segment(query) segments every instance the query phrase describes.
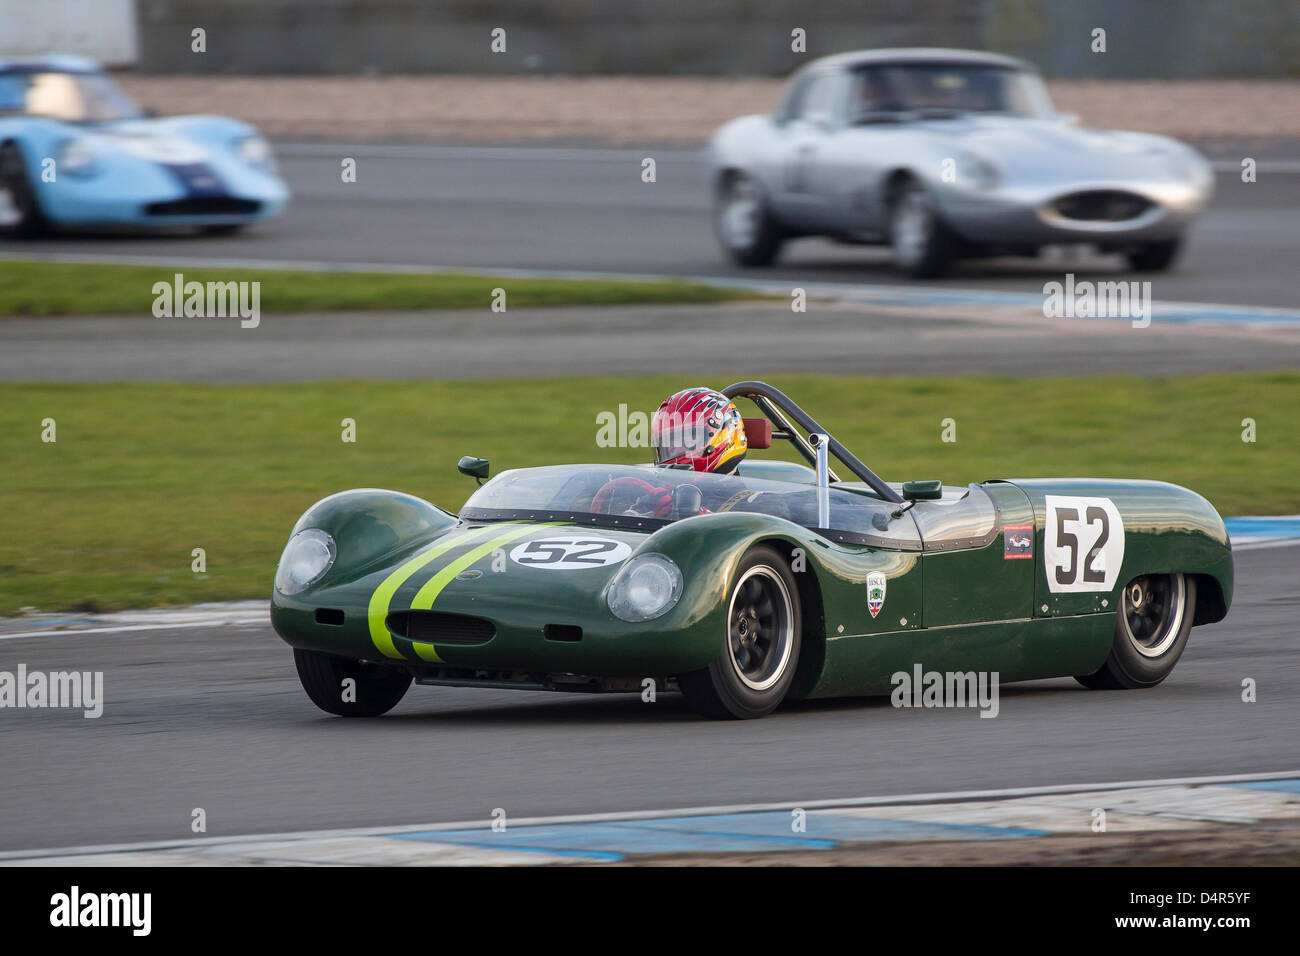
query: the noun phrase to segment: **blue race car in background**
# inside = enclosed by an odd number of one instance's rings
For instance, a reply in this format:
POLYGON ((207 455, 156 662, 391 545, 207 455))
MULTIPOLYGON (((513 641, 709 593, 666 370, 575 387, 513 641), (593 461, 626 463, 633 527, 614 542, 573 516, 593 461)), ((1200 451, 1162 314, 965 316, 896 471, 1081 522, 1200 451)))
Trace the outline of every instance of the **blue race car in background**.
POLYGON ((190 226, 221 234, 280 214, 288 203, 289 191, 278 173, 269 144, 251 125, 217 115, 155 118, 135 104, 95 63, 78 57, 48 56, 28 58, 0 58, 0 233, 31 237, 55 226, 190 226))

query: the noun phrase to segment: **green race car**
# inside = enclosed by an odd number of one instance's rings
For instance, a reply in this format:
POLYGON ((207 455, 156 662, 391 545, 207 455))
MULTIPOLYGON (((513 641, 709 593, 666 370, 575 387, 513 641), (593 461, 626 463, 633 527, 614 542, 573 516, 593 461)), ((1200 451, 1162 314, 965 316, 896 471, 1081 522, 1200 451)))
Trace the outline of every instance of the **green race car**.
MULTIPOLYGON (((787 440, 808 464, 746 458, 732 475, 658 466, 566 465, 507 470, 483 484, 456 515, 409 494, 368 488, 337 493, 313 505, 295 525, 280 561, 272 596, 272 625, 292 647, 303 688, 320 709, 343 716, 383 715, 401 699, 411 684, 653 694, 678 688, 695 711, 710 717, 745 718, 769 714, 783 699, 890 694, 892 674, 925 671, 996 673, 1001 682, 1070 676, 1093 688, 1150 687, 1167 677, 1185 648, 1192 626, 1222 620, 1232 599, 1233 561, 1223 520, 1205 499, 1187 489, 1153 480, 996 479, 956 489, 932 480, 886 484, 779 390, 757 381, 725 388, 726 397, 750 399, 763 415, 743 422, 751 452, 787 440)), ((478 479, 487 478, 487 461, 466 457, 458 467, 478 479)))

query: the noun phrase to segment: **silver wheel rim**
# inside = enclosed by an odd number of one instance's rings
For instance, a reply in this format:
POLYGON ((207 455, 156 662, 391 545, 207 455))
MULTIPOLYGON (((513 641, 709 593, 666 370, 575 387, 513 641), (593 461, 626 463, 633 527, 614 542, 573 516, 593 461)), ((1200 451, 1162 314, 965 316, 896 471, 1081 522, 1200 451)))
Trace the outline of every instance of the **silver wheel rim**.
POLYGON ((893 250, 898 263, 909 266, 919 261, 923 256, 929 241, 931 229, 931 215, 927 200, 919 191, 911 190, 900 199, 893 219, 892 240, 893 250))
POLYGON ((752 691, 764 691, 776 684, 784 674, 792 655, 793 643, 792 613, 789 592, 783 579, 775 570, 765 565, 757 565, 746 572, 734 586, 728 609, 727 651, 731 666, 743 684, 752 691))
POLYGON ((1185 580, 1182 574, 1147 575, 1136 578, 1123 588, 1120 615, 1121 625, 1132 647, 1145 658, 1156 658, 1162 656, 1174 645, 1181 631, 1185 613, 1185 580))
POLYGON ((746 177, 737 177, 727 188, 719 214, 719 227, 724 241, 730 248, 745 249, 753 245, 758 233, 762 209, 761 193, 756 184, 746 177))

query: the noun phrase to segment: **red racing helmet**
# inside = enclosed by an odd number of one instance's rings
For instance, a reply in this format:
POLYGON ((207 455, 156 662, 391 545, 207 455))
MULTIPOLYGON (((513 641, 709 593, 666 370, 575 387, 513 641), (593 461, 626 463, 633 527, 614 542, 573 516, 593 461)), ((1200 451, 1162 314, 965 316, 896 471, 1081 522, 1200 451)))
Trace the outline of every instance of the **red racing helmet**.
POLYGON ((725 473, 732 472, 745 456, 748 446, 742 417, 732 400, 719 392, 703 387, 681 390, 664 401, 655 413, 651 425, 651 439, 654 447, 656 463, 662 465, 689 464, 695 471, 725 473))

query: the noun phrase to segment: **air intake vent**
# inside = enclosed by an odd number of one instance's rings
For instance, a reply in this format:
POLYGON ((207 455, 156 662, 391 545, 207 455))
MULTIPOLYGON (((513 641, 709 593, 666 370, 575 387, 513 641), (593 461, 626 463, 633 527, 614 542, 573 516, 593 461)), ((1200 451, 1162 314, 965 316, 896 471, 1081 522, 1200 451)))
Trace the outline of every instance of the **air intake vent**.
POLYGON ((210 196, 151 203, 144 208, 148 216, 161 216, 244 215, 256 214, 261 209, 261 202, 225 196, 210 196))
POLYGON ((496 633, 495 624, 485 619, 464 615, 430 611, 407 611, 390 614, 387 620, 387 627, 393 633, 411 640, 426 643, 465 645, 482 645, 492 640, 496 633))
POLYGON ((1095 190, 1076 193, 1058 199, 1054 204, 1056 212, 1066 219, 1097 222, 1121 222, 1137 218, 1149 209, 1152 204, 1143 197, 1130 193, 1111 190, 1095 190))
POLYGON ((582 640, 582 627, 571 625, 549 624, 544 627, 544 637, 548 640, 562 642, 578 642, 582 640))

